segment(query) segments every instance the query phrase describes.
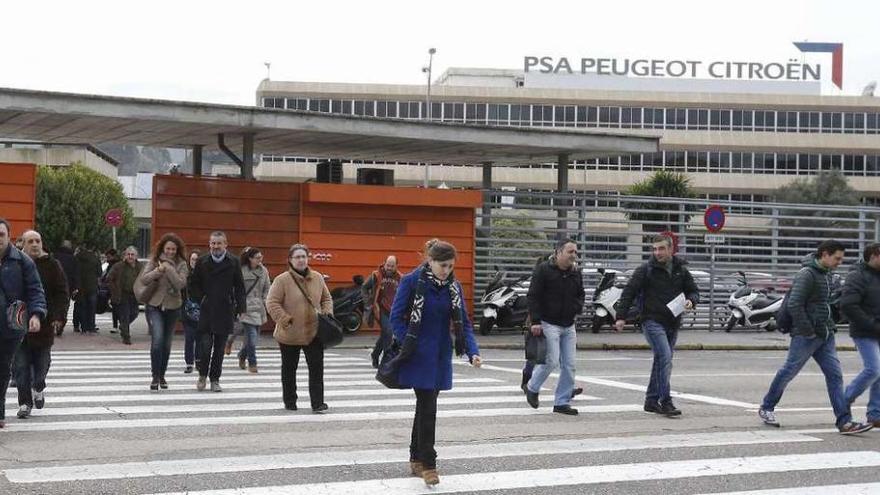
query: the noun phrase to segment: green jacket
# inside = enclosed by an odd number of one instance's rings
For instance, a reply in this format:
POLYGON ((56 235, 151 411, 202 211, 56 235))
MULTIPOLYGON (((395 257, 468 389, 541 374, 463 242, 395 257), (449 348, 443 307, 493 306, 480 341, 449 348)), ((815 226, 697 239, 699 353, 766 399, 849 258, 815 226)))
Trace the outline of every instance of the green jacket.
POLYGON ((813 253, 802 260, 802 268, 795 277, 789 293, 788 307, 793 322, 792 335, 798 335, 810 338, 817 336, 825 339, 837 330, 831 314, 830 301, 832 282, 832 276, 831 271, 822 266, 813 253))

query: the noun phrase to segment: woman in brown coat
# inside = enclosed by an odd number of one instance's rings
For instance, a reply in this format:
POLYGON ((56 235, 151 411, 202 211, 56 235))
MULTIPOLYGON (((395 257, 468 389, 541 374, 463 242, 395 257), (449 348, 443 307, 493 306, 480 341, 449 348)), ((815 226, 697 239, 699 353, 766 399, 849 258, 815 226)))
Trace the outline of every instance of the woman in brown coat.
POLYGON ((276 323, 274 337, 279 344, 281 355, 281 375, 284 405, 287 410, 297 410, 296 373, 299 361, 300 350, 304 352, 309 372, 309 395, 313 413, 322 413, 329 408, 324 402, 323 363, 324 352, 323 345, 317 337, 318 311, 324 314, 332 314, 332 299, 322 274, 308 268, 309 248, 302 244, 295 244, 290 248, 288 260, 289 270, 275 278, 270 288, 266 302, 267 310, 276 323), (309 295, 307 300, 303 292, 309 295))

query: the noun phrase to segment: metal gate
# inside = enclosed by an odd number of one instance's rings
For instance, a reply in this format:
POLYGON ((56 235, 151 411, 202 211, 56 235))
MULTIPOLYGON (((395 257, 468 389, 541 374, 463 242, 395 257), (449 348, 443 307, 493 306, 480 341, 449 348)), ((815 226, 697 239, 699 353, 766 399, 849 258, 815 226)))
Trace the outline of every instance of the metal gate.
POLYGON ((700 287, 703 303, 685 319, 684 328, 717 328, 728 318, 727 299, 737 286, 737 271, 747 272, 750 285, 765 289, 770 295, 785 293, 803 258, 814 251, 820 240, 833 238, 843 242, 847 249, 844 265, 836 273, 844 277, 849 266, 859 260, 865 244, 880 240, 880 208, 743 202, 570 193, 547 193, 489 190, 483 210, 477 213, 476 260, 476 301, 483 295, 483 289, 497 267, 513 277, 531 273, 538 259, 551 255, 555 238, 570 237, 578 243, 587 299, 581 324, 592 318, 591 296, 600 278, 598 268, 618 270, 624 277, 650 256, 651 238, 661 232, 672 232, 677 239, 679 255, 685 258, 700 287), (719 244, 707 243, 703 213, 708 206, 717 204, 725 209, 727 220, 720 238, 708 239, 719 244))

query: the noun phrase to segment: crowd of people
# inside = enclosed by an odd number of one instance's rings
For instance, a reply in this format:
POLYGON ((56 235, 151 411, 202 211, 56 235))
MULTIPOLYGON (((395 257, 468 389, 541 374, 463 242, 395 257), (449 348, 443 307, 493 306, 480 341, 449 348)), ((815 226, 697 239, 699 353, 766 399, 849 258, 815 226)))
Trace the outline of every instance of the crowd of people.
MULTIPOLYGON (((151 392, 169 389, 166 379, 174 329, 180 321, 184 329, 184 373, 198 372, 195 388, 219 393, 224 357, 231 354, 236 335, 242 338, 238 367, 257 374, 257 341, 260 328, 271 318, 281 358, 281 397, 285 410, 297 411, 297 371, 301 352, 306 357, 311 412, 321 415, 330 409, 324 398, 324 346, 318 334, 319 315, 333 313, 333 301, 323 275, 309 267, 310 251, 305 244, 295 244, 288 250, 287 269, 272 280, 258 248, 246 246, 238 257, 229 253, 227 235, 219 230, 210 234, 207 253, 189 251, 179 236, 169 232, 160 238, 146 262, 139 262, 137 249, 128 246, 118 261, 112 251, 103 271, 99 257, 87 249, 74 250, 66 240, 52 255, 45 251, 40 234, 32 229, 21 236, 19 249, 10 241, 10 223, 0 218, 0 411, 0 428, 5 427, 5 397, 12 373, 18 390, 19 418, 29 418, 33 408, 43 408, 53 340, 64 332, 70 301, 74 301, 74 332, 95 333, 95 312, 102 279, 106 284, 122 343, 131 344, 131 324, 143 303, 150 336, 151 392)), ((382 328, 371 355, 374 368, 409 337, 416 337, 397 373, 400 386, 414 390, 416 400, 410 447, 410 471, 430 485, 439 483, 435 446, 438 393, 452 388, 452 356, 466 356, 473 366, 481 367, 482 359, 454 269, 458 253, 452 244, 435 239, 426 243, 423 263, 406 275, 397 270, 397 258, 390 255, 362 286, 372 315, 382 328)), ((834 341, 836 327, 830 315, 830 276, 845 258, 844 245, 829 239, 819 244, 795 277, 784 308, 791 314, 791 343, 785 363, 776 374, 758 411, 765 425, 780 426, 774 411, 786 388, 811 356, 824 374, 838 430, 843 434, 858 434, 880 425, 880 243, 869 243, 846 278, 841 304, 865 367, 846 388, 834 341), (850 404, 869 390, 867 422, 853 421, 850 404)), ((576 241, 561 239, 552 256, 536 264, 528 293, 531 334, 546 341, 546 352, 541 363, 526 362, 522 385, 528 406, 539 408, 539 391, 552 373, 559 369, 552 411, 569 416, 579 415, 570 400, 584 390, 575 385, 577 335, 574 320, 583 311, 584 293, 576 241)), ((683 413, 672 402, 671 385, 673 354, 683 313, 700 304, 700 294, 685 260, 675 254, 670 237, 654 237, 650 259, 635 270, 623 292, 617 315, 627 314, 632 306, 639 312, 641 330, 654 355, 643 410, 672 418, 683 413)), ((620 331, 626 322, 617 320, 615 330, 620 331)))

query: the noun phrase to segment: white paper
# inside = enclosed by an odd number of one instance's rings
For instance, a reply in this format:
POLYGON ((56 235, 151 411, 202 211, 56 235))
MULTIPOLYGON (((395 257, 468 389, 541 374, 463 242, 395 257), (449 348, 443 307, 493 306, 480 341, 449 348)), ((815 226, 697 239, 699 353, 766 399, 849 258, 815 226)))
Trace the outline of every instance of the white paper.
POLYGON ((682 314, 685 310, 686 299, 684 293, 680 293, 679 295, 667 304, 667 306, 675 318, 682 314))

